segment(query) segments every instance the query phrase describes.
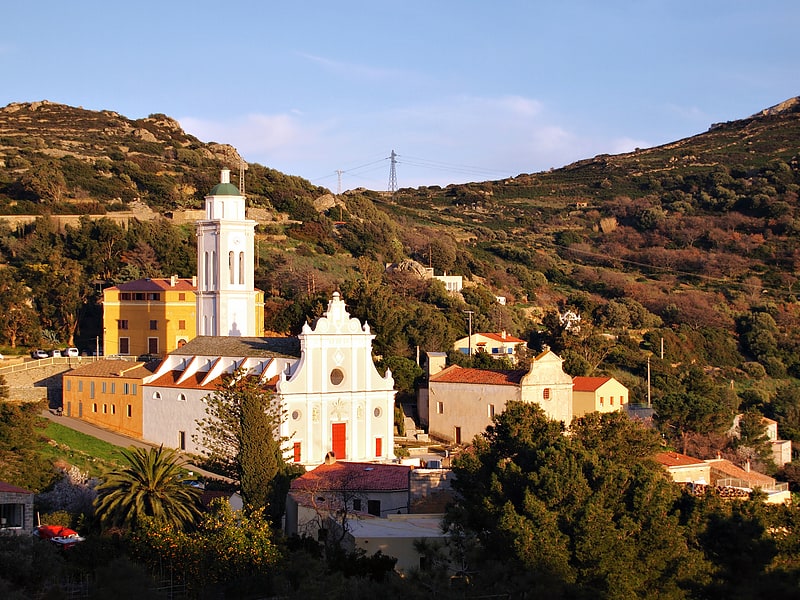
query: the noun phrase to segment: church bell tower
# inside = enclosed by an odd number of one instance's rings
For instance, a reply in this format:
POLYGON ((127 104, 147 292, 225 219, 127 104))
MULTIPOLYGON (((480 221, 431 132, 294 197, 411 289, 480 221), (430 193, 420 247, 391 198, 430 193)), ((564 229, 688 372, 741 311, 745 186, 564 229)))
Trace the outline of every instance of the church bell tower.
POLYGON ((197 304, 197 334, 208 336, 234 336, 253 337, 263 333, 263 323, 258 326, 256 305, 259 293, 254 287, 254 235, 256 222, 245 217, 245 199, 236 186, 230 183, 230 170, 222 169, 220 181, 205 198, 205 218, 197 222, 197 265, 198 269, 197 304))

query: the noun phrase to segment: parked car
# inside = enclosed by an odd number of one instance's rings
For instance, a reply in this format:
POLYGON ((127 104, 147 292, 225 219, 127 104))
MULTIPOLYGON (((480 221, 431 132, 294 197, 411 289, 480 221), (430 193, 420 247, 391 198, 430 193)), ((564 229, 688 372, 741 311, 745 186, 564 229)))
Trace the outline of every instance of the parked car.
POLYGON ((79 355, 79 350, 75 347, 69 347, 71 348, 67 348, 64 355, 68 357, 78 357, 79 355))
POLYGON ((85 538, 80 536, 77 532, 69 528, 58 525, 40 525, 34 530, 33 535, 43 540, 47 540, 59 547, 64 549, 68 549, 85 540, 85 538))
POLYGON ((50 351, 50 356, 53 357, 62 357, 62 351, 59 349, 54 349, 50 351))
POLYGON ((48 356, 47 352, 43 350, 39 349, 31 351, 31 357, 35 359, 40 359, 47 358, 48 356))

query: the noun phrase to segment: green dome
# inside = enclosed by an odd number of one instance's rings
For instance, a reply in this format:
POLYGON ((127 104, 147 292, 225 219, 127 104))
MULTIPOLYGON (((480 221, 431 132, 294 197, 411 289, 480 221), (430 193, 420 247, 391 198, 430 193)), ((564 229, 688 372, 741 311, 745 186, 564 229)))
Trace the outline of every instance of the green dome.
POLYGON ((219 183, 211 190, 210 195, 215 196, 221 195, 230 196, 239 196, 240 192, 236 186, 230 183, 219 183))

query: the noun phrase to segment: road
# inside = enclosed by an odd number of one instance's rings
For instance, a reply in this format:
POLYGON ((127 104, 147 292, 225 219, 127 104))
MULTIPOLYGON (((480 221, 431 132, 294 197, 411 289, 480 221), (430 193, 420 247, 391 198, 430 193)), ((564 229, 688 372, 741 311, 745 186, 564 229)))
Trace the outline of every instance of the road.
MULTIPOLYGON (((157 447, 157 445, 109 431, 73 417, 63 416, 58 416, 51 410, 42 410, 42 416, 52 421, 69 428, 117 446, 126 448, 131 446, 143 448, 152 448, 157 447)), ((212 479, 216 479, 231 483, 233 481, 223 476, 205 470, 191 463, 187 460, 183 467, 197 474, 212 479)))

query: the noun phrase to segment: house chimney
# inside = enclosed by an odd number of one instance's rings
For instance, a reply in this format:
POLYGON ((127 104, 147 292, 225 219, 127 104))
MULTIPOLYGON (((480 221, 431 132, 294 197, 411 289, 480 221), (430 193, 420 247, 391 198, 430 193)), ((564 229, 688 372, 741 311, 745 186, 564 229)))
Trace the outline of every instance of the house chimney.
POLYGON ((177 275, 172 275, 170 278, 170 285, 171 287, 175 287, 177 283, 178 277, 177 275))
POLYGON ((192 285, 195 289, 197 286, 197 275, 193 275, 192 278, 192 285))
POLYGON ((503 330, 501 334, 502 339, 504 340, 506 339, 506 335, 507 335, 505 330, 503 330))
POLYGON ((751 464, 749 459, 747 459, 744 464, 744 469, 746 472, 750 472, 751 470, 751 464))

